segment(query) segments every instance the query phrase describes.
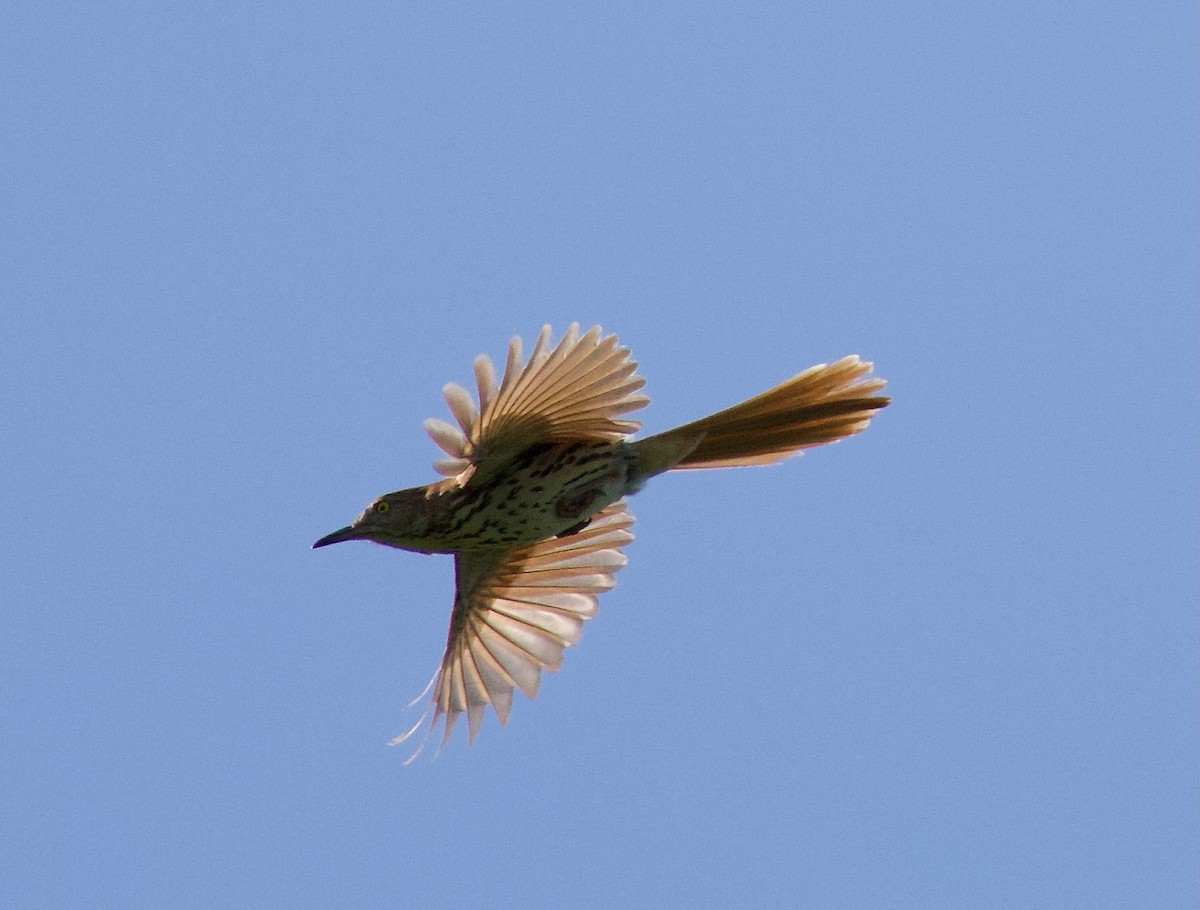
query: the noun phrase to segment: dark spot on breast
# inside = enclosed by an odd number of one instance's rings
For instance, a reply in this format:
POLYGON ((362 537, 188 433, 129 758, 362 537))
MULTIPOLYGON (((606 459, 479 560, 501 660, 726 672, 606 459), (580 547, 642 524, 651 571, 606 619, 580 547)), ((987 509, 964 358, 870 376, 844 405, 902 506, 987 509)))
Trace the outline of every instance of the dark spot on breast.
POLYGON ((594 501, 599 494, 597 490, 589 488, 560 498, 555 505, 555 514, 561 518, 570 518, 578 516, 594 501))

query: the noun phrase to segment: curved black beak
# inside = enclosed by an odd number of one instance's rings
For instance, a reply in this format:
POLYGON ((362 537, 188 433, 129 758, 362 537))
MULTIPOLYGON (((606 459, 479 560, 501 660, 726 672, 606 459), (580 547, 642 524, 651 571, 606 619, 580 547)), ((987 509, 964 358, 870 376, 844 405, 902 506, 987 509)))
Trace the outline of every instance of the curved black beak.
POLYGON ((357 530, 354 526, 349 526, 336 531, 321 538, 312 545, 313 549, 349 540, 360 539, 357 530))

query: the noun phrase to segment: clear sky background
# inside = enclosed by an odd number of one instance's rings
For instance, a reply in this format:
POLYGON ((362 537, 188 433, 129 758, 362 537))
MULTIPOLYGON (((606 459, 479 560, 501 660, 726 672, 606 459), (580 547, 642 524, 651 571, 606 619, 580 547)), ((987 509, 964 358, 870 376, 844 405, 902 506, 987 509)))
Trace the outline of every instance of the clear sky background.
POLYGON ((45 4, 9 6, 0 40, 0 605, 0 905, 7 907, 447 907, 1186 908, 1197 904, 1197 355, 1196 7, 1187 3, 645 4, 45 4), (855 352, 875 361, 895 400, 865 435, 774 468, 663 476, 637 497, 630 563, 561 671, 468 749, 462 731, 435 761, 386 746, 441 656, 452 591, 452 561, 359 544, 309 550, 378 494, 433 479, 422 418, 445 415, 441 384, 470 381, 473 356, 575 320, 619 333, 648 378, 647 430, 662 430, 750 396, 812 364, 855 352))

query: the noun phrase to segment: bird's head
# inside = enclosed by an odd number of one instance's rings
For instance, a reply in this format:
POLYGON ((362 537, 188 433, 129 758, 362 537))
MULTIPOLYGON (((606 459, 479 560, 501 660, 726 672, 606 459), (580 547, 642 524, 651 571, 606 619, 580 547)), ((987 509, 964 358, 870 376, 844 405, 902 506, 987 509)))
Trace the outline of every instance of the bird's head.
POLYGON ((370 504, 353 524, 325 536, 313 544, 313 549, 349 540, 368 540, 390 546, 408 550, 425 551, 421 543, 426 534, 431 515, 426 487, 418 487, 382 495, 370 504))

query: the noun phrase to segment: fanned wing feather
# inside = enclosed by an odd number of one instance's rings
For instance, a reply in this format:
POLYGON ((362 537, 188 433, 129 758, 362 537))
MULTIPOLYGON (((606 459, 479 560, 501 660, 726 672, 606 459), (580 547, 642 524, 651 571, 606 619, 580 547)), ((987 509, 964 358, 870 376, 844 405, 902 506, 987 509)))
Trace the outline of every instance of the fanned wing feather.
MULTIPOLYGON (((502 724, 508 721, 515 688, 535 698, 543 670, 555 671, 561 666, 564 649, 579 642, 584 622, 596 615, 597 596, 614 585, 614 575, 627 561, 620 549, 631 540, 633 520, 623 500, 604 508, 582 531, 564 538, 555 538, 505 553, 463 553, 455 556, 459 584, 445 656, 432 685, 430 731, 444 721, 443 742, 448 739, 460 715, 467 713, 469 742, 477 736, 486 707, 491 704, 502 724)), ((392 743, 404 742, 412 730, 392 743)))
POLYGON ((444 397, 461 430, 446 422, 434 419, 426 421, 426 430, 450 459, 442 459, 434 467, 452 479, 444 483, 465 483, 476 471, 485 470, 490 459, 499 460, 536 442, 576 440, 617 441, 638 430, 640 423, 620 417, 646 405, 649 399, 638 393, 644 384, 626 348, 620 346, 616 335, 603 336, 598 326, 581 335, 578 324, 573 324, 558 345, 550 349, 550 326, 543 327, 527 362, 522 362, 522 341, 514 337, 510 343, 503 379, 497 382, 492 361, 484 354, 475 359, 474 370, 479 399, 478 408, 467 390, 451 382, 444 387, 444 397))
POLYGON ((447 454, 457 458, 462 458, 466 448, 466 437, 460 429, 438 418, 429 418, 424 421, 424 428, 433 441, 447 454))

